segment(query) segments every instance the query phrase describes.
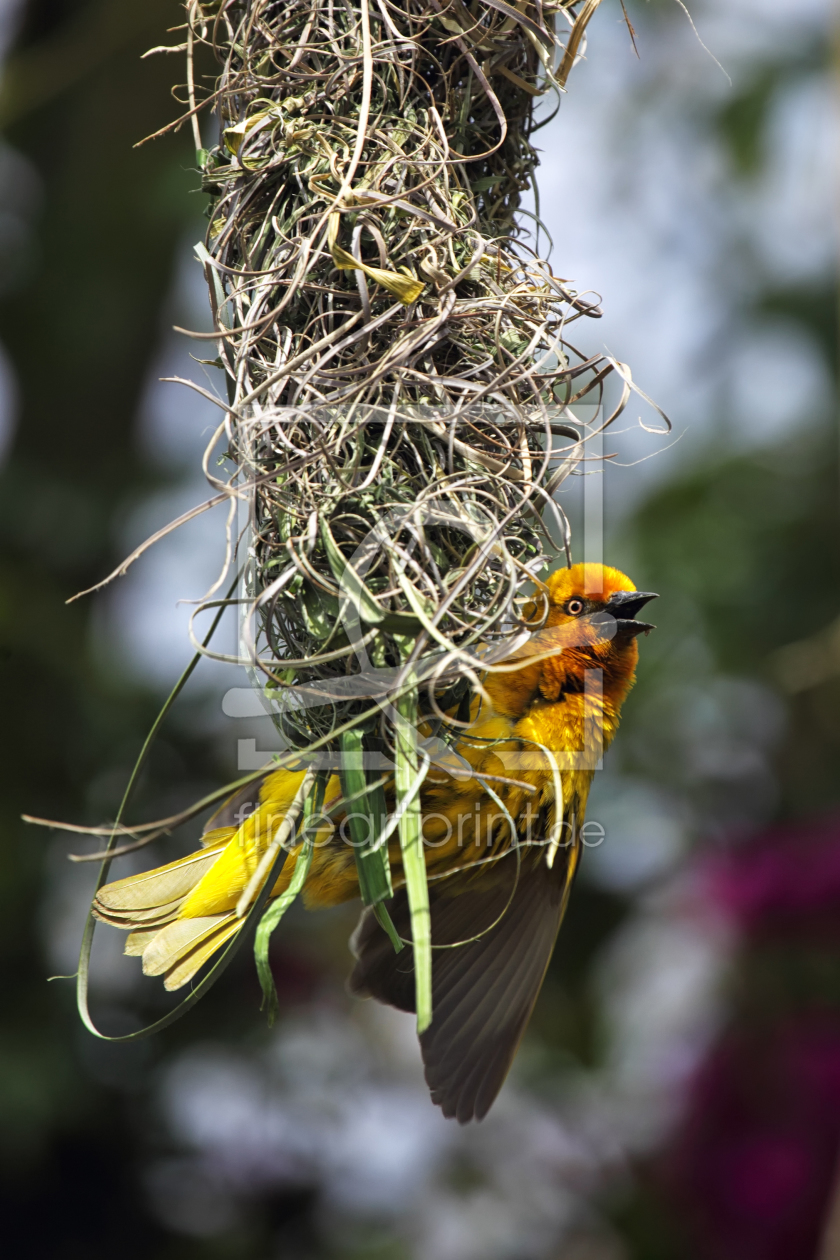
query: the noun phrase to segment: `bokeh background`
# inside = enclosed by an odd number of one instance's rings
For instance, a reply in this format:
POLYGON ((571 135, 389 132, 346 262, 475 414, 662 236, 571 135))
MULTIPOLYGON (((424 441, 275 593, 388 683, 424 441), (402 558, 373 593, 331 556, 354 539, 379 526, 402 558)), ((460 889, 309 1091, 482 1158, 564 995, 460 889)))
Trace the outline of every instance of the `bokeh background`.
MULTIPOLYGON (((214 380, 171 325, 208 328, 201 272, 190 255, 204 212, 188 131, 132 148, 175 116, 180 58, 141 52, 179 39, 175 0, 3 0, 0 4, 0 664, 3 704, 0 876, 0 1209, 3 1255, 71 1259, 98 1251, 151 1260, 819 1260, 840 1153, 840 470, 837 416, 837 64, 840 17, 829 0, 693 0, 694 28, 676 0, 626 0, 640 56, 636 57, 617 0, 604 0, 558 116, 542 132, 541 213, 554 240, 554 271, 603 296, 605 316, 577 333, 589 350, 615 353, 674 423, 670 438, 651 432, 657 413, 635 398, 616 436, 605 484, 607 559, 662 596, 620 735, 589 807, 607 837, 587 858, 532 1027, 499 1103, 484 1124, 459 1130, 428 1104, 410 1019, 345 997, 351 911, 288 916, 272 948, 283 1018, 267 1030, 247 950, 190 1016, 154 1040, 115 1046, 93 1040, 76 1018, 71 973, 95 870, 66 860, 90 843, 21 824, 21 812, 93 824, 112 816, 146 730, 189 655, 186 600, 200 597, 214 579, 224 523, 204 516, 161 544, 107 592, 66 606, 65 599, 103 577, 147 533, 205 497, 198 459, 217 418, 213 405, 161 376, 214 380)), ((272 750, 270 726, 225 716, 222 696, 243 680, 223 667, 201 666, 170 721, 140 785, 134 817, 167 815, 272 750)), ((107 1032, 131 1031, 163 1010, 163 996, 104 930, 95 950, 95 1015, 107 1032)), ((185 849, 189 835, 160 844, 158 862, 185 849)))

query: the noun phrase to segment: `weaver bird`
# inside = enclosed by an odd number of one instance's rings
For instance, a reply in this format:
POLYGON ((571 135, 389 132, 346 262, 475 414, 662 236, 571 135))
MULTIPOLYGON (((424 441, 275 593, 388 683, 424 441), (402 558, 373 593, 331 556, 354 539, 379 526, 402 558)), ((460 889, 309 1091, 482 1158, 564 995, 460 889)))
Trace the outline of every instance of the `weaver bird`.
MULTIPOLYGON (((469 723, 450 736, 450 761, 440 757, 432 766, 422 787, 423 837, 430 901, 433 956, 433 1018, 419 1039, 433 1101, 461 1122, 483 1118, 502 1086, 543 982, 578 862, 588 793, 599 756, 614 738, 623 702, 635 678, 638 633, 654 628, 635 616, 654 595, 637 591, 627 576, 603 565, 579 564, 551 575, 543 590, 549 606, 542 627, 499 668, 487 672, 470 706, 469 723)), ((305 769, 269 772, 250 801, 242 791, 212 819, 200 850, 162 867, 109 884, 97 893, 93 911, 101 920, 130 931, 125 953, 142 956, 144 973, 163 976, 166 989, 179 989, 243 924, 236 907, 301 786, 305 769)), ((356 958, 349 989, 410 1012, 415 1007, 412 948, 396 951, 371 909, 365 909, 350 944, 356 958)), ((335 905, 359 896, 354 850, 342 834, 341 785, 336 775, 329 780, 303 896, 308 909, 335 905)), ((388 908, 398 933, 410 943, 411 929, 399 844, 392 839, 389 850, 395 894, 388 908)), ((271 894, 274 898, 288 887, 302 847, 290 851, 271 894)), ((427 721, 419 735, 428 737, 433 729, 427 721)))

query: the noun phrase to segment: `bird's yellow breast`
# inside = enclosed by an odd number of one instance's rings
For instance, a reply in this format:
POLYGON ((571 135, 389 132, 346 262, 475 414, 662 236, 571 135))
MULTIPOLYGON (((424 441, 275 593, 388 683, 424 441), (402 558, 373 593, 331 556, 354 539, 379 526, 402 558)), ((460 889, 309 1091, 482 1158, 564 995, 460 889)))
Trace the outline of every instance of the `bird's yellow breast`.
MULTIPOLYGON (((558 778, 562 787, 564 843, 582 826, 594 767, 617 729, 618 713, 599 695, 568 694, 550 703, 538 696, 519 719, 474 700, 471 727, 457 739, 456 752, 474 770, 471 778, 456 778, 433 764, 422 789, 423 829, 427 869, 431 880, 460 868, 483 863, 518 840, 539 850, 555 820, 558 778)), ((259 808, 234 829, 224 850, 181 907, 180 917, 195 917, 233 910, 303 781, 304 772, 279 770, 264 781, 259 808)), ((319 828, 303 898, 310 908, 338 904, 358 896, 355 858, 339 814, 319 828)), ((397 837, 388 846, 394 885, 403 883, 402 858, 397 837)), ((294 852, 288 856, 274 889, 274 896, 286 890, 297 862, 294 852)), ((326 788, 325 809, 342 797, 339 779, 333 775, 326 788)))

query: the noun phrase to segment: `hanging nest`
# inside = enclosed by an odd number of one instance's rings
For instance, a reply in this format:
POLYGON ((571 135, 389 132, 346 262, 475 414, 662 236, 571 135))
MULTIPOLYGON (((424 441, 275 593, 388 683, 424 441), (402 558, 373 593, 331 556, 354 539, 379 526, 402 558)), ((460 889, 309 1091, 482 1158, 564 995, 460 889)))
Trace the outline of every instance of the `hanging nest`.
POLYGON ((554 275, 517 218, 522 194, 535 188, 535 101, 562 90, 595 5, 450 0, 251 0, 245 3, 189 5, 189 85, 195 111, 193 56, 197 43, 209 44, 224 66, 209 100, 221 121, 219 144, 199 152, 210 223, 202 256, 229 396, 224 431, 236 473, 220 489, 249 503, 251 518, 249 589, 253 602, 246 654, 275 698, 276 718, 290 747, 309 748, 367 708, 407 666, 427 685, 429 706, 441 714, 433 695, 493 659, 494 644, 510 646, 540 571, 569 549, 568 522, 552 495, 583 458, 586 439, 605 426, 574 422, 573 404, 600 401, 604 378, 621 366, 603 356, 587 358, 568 341, 568 325, 600 311, 554 275), (554 26, 567 27, 564 47, 554 26))

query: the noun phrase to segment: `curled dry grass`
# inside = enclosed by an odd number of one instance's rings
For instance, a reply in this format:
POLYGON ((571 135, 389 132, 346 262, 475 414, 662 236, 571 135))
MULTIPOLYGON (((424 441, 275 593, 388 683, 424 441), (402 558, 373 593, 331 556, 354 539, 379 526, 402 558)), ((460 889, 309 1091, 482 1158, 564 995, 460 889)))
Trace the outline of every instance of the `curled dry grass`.
POLYGON ((537 253, 517 216, 522 195, 535 186, 535 101, 562 89, 595 5, 417 0, 250 0, 241 4, 189 5, 188 50, 190 108, 199 111, 193 68, 196 45, 206 44, 221 61, 221 74, 206 98, 221 120, 219 144, 200 155, 211 220, 202 252, 228 394, 225 433, 235 475, 217 489, 252 503, 251 591, 254 603, 249 655, 273 693, 297 692, 280 704, 284 734, 296 747, 308 747, 352 716, 371 693, 338 684, 354 673, 409 668, 441 687, 463 671, 467 660, 523 626, 522 607, 536 574, 568 547, 568 525, 552 494, 580 460, 593 427, 575 423, 570 406, 599 401, 606 376, 623 367, 600 355, 589 359, 570 342, 570 324, 600 314, 594 301, 577 296, 537 253))

